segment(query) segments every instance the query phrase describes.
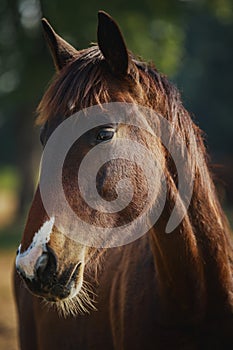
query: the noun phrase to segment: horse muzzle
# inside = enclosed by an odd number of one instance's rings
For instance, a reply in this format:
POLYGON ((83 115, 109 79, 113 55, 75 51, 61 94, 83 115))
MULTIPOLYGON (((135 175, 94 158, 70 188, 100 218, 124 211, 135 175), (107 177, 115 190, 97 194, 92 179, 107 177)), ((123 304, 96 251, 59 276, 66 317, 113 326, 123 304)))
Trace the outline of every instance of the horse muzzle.
POLYGON ((43 297, 49 301, 57 301, 72 297, 77 294, 79 285, 82 284, 82 263, 72 264, 61 271, 58 267, 57 259, 55 254, 51 248, 46 243, 46 246, 32 267, 32 257, 39 251, 31 252, 24 257, 24 253, 20 254, 20 247, 16 260, 16 270, 24 281, 29 291, 38 296, 43 297))

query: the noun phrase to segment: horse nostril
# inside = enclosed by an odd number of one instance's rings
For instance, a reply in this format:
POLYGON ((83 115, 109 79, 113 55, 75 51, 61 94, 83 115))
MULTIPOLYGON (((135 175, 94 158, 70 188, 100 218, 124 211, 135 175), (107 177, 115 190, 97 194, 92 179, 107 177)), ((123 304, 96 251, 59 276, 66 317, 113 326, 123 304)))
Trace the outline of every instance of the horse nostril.
POLYGON ((42 282, 46 282, 46 280, 50 278, 52 274, 54 274, 56 270, 56 259, 53 253, 49 250, 49 251, 44 252, 38 259, 35 266, 36 275, 38 279, 42 282))
POLYGON ((36 263, 35 268, 37 276, 41 279, 42 276, 48 264, 49 258, 48 253, 46 252, 44 252, 38 259, 36 263))

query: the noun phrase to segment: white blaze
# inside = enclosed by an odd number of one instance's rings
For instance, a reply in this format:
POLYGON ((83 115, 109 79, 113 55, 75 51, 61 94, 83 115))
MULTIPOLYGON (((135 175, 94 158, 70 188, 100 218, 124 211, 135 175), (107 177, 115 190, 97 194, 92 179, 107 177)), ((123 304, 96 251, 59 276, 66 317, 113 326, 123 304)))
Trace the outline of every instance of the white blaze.
POLYGON ((34 235, 32 243, 30 245, 27 250, 22 253, 21 252, 21 245, 19 246, 19 250, 16 259, 16 267, 23 272, 24 272, 27 278, 32 279, 34 276, 34 270, 36 263, 38 259, 42 254, 42 253, 46 251, 46 243, 48 243, 50 239, 50 237, 54 223, 55 219, 54 217, 51 217, 50 220, 46 221, 35 235, 34 235))

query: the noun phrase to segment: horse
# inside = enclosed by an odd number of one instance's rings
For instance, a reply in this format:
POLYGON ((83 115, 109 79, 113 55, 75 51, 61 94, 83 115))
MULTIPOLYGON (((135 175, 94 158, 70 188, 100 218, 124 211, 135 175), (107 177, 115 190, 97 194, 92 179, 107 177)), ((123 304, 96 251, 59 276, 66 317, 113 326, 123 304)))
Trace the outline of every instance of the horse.
MULTIPOLYGON (((101 166, 96 176, 96 187, 101 198, 109 203, 117 198, 116 187, 122 176, 130 181, 134 192, 130 202, 125 208, 110 214, 89 206, 81 197, 77 184, 77 171, 83 159, 94 146, 113 147, 117 138, 125 138, 143 145, 161 170, 151 179, 155 187, 155 203, 163 194, 161 177, 165 178, 166 188, 165 202, 161 214, 147 231, 127 243, 109 246, 89 245, 68 235, 69 225, 65 225, 66 233, 47 212, 40 186, 36 189, 29 212, 20 246, 17 252, 14 276, 14 286, 18 317, 20 345, 22 350, 79 349, 200 349, 229 349, 233 342, 233 286, 232 271, 233 251, 228 222, 219 203, 209 168, 209 162, 201 130, 193 121, 182 103, 179 91, 152 63, 148 64, 139 59, 129 51, 118 25, 107 13, 100 11, 98 15, 97 44, 78 51, 57 34, 46 19, 42 19, 43 29, 56 69, 56 74, 38 106, 37 124, 41 126, 41 142, 45 149, 61 125, 70 120, 75 113, 95 107, 105 110, 105 105, 122 103, 131 106, 143 106, 161 116, 160 123, 155 122, 144 113, 143 117, 147 123, 159 131, 164 120, 171 125, 176 142, 182 141, 185 146, 187 159, 192 167, 192 194, 188 208, 179 223, 167 234, 166 227, 178 199, 182 207, 184 201, 179 192, 178 170, 174 160, 162 141, 143 128, 122 122, 98 125, 83 133, 71 146, 63 165, 62 182, 66 197, 72 210, 85 221, 101 228, 122 226, 140 216, 140 212, 147 208, 147 185, 142 168, 125 159, 111 159, 101 166)), ((58 152, 55 146, 50 163, 58 152)), ((52 202, 57 200, 54 192, 52 202)), ((85 119, 85 112, 81 117, 85 119)))

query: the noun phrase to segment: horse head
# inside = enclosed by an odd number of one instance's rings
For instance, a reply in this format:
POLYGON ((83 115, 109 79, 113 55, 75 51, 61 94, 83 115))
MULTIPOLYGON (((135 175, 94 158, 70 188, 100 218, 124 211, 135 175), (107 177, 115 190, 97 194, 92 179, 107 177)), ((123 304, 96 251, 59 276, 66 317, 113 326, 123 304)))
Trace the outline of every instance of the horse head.
MULTIPOLYGON (((45 148, 60 125, 67 120, 76 112, 96 104, 102 110, 105 103, 114 102, 135 103, 147 104, 152 79, 146 72, 146 66, 136 60, 128 51, 121 33, 116 23, 110 16, 103 12, 99 12, 98 37, 98 45, 85 50, 78 51, 59 36, 55 32, 46 20, 42 20, 46 40, 50 49, 57 72, 54 81, 40 102, 38 123, 42 124, 41 137, 42 146, 45 148)), ((72 299, 85 293, 83 278, 85 264, 97 253, 89 245, 74 239, 68 235, 70 220, 63 211, 48 213, 40 188, 38 185, 29 213, 22 240, 17 253, 16 264, 17 270, 32 293, 52 302, 61 303, 72 299), (56 217, 60 217, 60 223, 65 225, 65 232, 56 222, 56 217)), ((143 179, 142 169, 128 161, 112 159, 101 167, 96 177, 96 188, 101 197, 108 203, 115 200, 118 196, 116 185, 122 177, 132 179, 134 194, 125 209, 107 214, 87 206, 79 193, 79 189, 77 185, 77 171, 85 155, 96 145, 113 146, 116 139, 128 138, 136 142, 140 140, 141 144, 157 154, 157 159, 160 163, 164 161, 159 155, 162 149, 158 152, 159 145, 152 139, 147 131, 141 132, 139 127, 116 122, 115 120, 109 120, 104 124, 93 127, 78 138, 71 147, 63 164, 62 177, 62 185, 65 189, 66 199, 74 212, 86 221, 101 228, 122 226, 139 215, 145 206, 145 199, 147 192, 147 185, 143 179)), ((56 198, 56 193, 50 193, 48 188, 50 202, 55 203, 64 200, 56 198)), ((51 162, 59 151, 52 147, 51 162)), ((50 184, 57 181, 53 172, 54 180, 46 181, 50 184)), ((127 185, 122 192, 127 196, 127 185)), ((161 104, 157 102, 158 110, 161 104)))

